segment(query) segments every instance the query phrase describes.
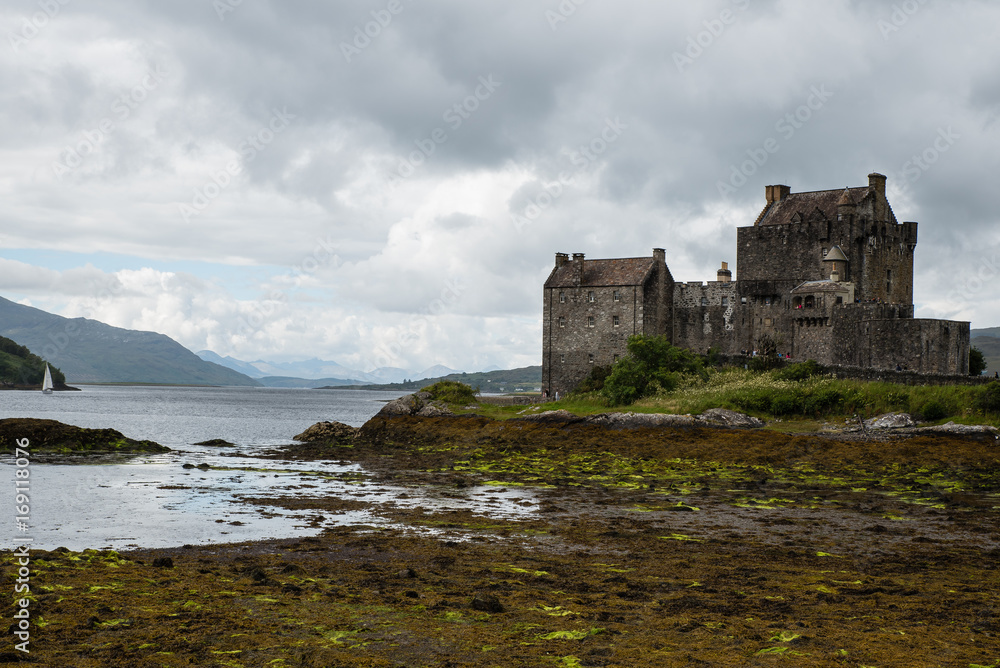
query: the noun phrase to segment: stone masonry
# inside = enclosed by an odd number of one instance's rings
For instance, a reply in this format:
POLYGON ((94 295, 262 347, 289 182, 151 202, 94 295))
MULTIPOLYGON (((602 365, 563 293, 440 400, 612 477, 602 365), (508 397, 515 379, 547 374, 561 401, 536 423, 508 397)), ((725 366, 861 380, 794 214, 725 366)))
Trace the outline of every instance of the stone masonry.
POLYGON ((737 281, 724 261, 714 282, 674 282, 661 249, 654 249, 652 257, 588 260, 581 254, 556 253, 556 264, 543 289, 543 390, 550 393, 571 391, 596 365, 609 365, 625 354, 627 338, 633 334, 667 335, 673 344, 702 353, 712 347, 729 356, 755 351, 765 335, 778 343, 779 352, 795 360, 813 359, 822 364, 943 374, 967 374, 970 343, 969 323, 913 318, 913 260, 917 239, 917 222, 898 222, 885 196, 886 176, 870 173, 868 186, 793 194, 787 185, 766 186, 764 207, 752 226, 737 228, 737 281))

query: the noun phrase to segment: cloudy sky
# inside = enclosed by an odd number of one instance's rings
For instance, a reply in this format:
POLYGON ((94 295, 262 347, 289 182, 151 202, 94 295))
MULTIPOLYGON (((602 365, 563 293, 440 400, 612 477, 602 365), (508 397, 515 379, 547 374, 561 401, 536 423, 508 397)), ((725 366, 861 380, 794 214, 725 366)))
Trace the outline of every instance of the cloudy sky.
POLYGON ((123 327, 163 332, 195 351, 206 348, 247 360, 331 359, 354 368, 447 366, 468 370, 538 364, 541 356, 541 287, 557 251, 586 253, 588 257, 641 256, 660 246, 678 280, 712 280, 719 261, 735 262, 735 227, 750 224, 763 205, 764 185, 781 182, 798 191, 865 185, 872 170, 889 175, 889 198, 899 219, 921 222, 914 281, 918 316, 971 320, 973 327, 1000 326, 1000 189, 1000 41, 1000 3, 982 1, 724 0, 702 2, 606 0, 283 0, 0 0, 0 21, 7 42, 0 52, 0 296, 67 316, 85 316, 123 327))

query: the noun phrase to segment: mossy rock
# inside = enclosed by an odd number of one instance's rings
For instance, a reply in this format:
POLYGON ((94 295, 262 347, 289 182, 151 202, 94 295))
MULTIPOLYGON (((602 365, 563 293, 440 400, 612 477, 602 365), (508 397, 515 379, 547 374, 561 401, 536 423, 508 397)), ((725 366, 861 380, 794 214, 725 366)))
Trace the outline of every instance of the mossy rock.
POLYGON ((112 429, 90 429, 65 424, 54 420, 25 418, 0 419, 0 448, 11 451, 20 439, 28 439, 30 452, 84 453, 169 452, 169 448, 148 440, 139 441, 125 437, 122 433, 112 429))

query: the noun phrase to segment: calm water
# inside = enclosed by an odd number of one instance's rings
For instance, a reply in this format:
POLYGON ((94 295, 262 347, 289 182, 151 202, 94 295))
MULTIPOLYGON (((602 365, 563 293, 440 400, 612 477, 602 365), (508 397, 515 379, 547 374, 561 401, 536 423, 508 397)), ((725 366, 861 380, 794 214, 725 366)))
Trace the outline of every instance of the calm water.
MULTIPOLYGON (((320 511, 289 511, 273 506, 253 506, 240 503, 241 497, 327 494, 375 504, 384 503, 438 510, 453 508, 477 509, 492 515, 518 516, 528 512, 519 502, 534 500, 532 491, 521 488, 476 487, 442 496, 434 489, 389 486, 372 483, 358 465, 338 462, 284 462, 256 459, 253 454, 266 446, 293 442, 292 437, 318 421, 335 420, 359 427, 400 392, 339 391, 243 388, 155 388, 83 386, 83 392, 62 392, 47 396, 37 392, 0 392, 0 418, 27 417, 51 419, 83 427, 117 429, 130 438, 154 440, 175 450, 169 454, 140 456, 115 463, 52 464, 33 461, 30 467, 31 520, 28 532, 15 532, 11 519, 0 521, 0 537, 31 537, 37 549, 159 547, 310 535, 320 531, 312 522, 319 519, 321 527, 339 524, 389 524, 377 515, 364 510, 327 515, 320 511), (191 445, 212 438, 221 438, 240 446, 234 450, 191 445), (183 468, 184 463, 212 465, 210 470, 183 468)), ((13 486, 15 465, 9 453, 0 453, 0 508, 14 508, 13 486)), ((10 547, 9 538, 0 547, 10 547)))

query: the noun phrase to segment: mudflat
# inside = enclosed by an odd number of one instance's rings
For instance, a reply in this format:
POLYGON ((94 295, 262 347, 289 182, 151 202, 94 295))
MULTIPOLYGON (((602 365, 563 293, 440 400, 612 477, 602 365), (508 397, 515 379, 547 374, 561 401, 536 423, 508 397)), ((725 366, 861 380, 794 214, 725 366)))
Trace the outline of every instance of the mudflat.
MULTIPOLYGON (((876 442, 748 429, 676 428, 616 429, 570 422, 497 421, 474 417, 374 417, 356 437, 274 449, 270 460, 334 459, 360 462, 367 475, 395 486, 431 486, 458 498, 473 485, 493 484, 498 491, 524 486, 535 490, 522 521, 465 511, 439 512, 397 504, 392 497, 376 504, 322 494, 244 499, 262 510, 279 505, 316 518, 364 507, 394 521, 387 526, 346 525, 309 538, 127 552, 32 551, 32 661, 49 666, 901 666, 994 666, 1000 664, 1000 454, 995 436, 924 435, 876 442)), ((12 554, 4 552, 4 587, 13 586, 12 554)), ((26 659, 10 643, 0 660, 26 659)))

